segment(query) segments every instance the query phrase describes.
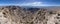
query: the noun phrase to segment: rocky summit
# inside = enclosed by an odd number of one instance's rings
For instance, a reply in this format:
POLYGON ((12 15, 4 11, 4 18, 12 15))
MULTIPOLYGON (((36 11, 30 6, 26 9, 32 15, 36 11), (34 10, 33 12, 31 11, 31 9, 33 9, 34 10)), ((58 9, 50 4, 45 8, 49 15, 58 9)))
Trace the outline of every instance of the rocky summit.
POLYGON ((56 9, 52 10, 44 8, 26 8, 18 6, 3 6, 1 7, 0 8, 0 24, 60 24, 60 11, 58 10, 54 10, 56 9))

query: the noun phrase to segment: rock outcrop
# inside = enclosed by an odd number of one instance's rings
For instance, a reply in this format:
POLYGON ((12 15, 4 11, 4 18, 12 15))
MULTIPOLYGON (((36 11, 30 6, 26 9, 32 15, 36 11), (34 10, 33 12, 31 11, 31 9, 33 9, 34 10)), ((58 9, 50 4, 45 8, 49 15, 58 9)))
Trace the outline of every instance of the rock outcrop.
POLYGON ((59 20, 60 22, 60 13, 57 11, 50 11, 46 9, 40 9, 38 10, 34 13, 33 13, 30 11, 25 11, 22 7, 16 6, 8 6, 0 8, 0 24, 60 24, 59 20))

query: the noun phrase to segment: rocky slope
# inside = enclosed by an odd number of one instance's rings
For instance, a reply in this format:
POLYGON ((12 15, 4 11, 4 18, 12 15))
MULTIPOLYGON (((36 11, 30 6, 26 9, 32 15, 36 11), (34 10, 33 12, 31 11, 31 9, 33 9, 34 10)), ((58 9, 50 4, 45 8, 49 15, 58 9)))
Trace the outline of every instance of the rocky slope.
POLYGON ((60 24, 60 12, 59 11, 51 10, 51 11, 46 9, 40 8, 38 9, 40 10, 35 11, 36 9, 35 10, 33 9, 32 13, 30 9, 29 11, 27 8, 27 10, 21 7, 17 6, 3 6, 5 7, 1 7, 0 10, 0 24, 60 24), (33 14, 33 12, 34 12, 34 13, 33 14))

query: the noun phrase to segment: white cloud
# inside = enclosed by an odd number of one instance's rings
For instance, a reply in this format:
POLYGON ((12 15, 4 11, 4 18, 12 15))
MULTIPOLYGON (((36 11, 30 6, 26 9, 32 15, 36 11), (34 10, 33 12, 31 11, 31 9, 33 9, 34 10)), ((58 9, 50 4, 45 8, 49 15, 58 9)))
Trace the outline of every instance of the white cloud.
POLYGON ((14 5, 19 6, 21 4, 0 4, 0 6, 5 6, 14 5))
POLYGON ((31 3, 24 3, 20 5, 22 6, 41 6, 42 4, 42 2, 33 2, 31 3))
POLYGON ((43 4, 43 2, 28 2, 26 3, 25 1, 24 3, 20 3, 14 4, 0 4, 0 6, 7 6, 12 5, 23 6, 48 6, 48 4, 43 4))

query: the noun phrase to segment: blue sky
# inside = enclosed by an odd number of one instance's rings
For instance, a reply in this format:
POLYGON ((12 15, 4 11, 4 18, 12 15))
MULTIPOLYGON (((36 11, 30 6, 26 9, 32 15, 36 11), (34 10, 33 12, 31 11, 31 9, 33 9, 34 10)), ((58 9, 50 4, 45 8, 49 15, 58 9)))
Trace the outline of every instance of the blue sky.
POLYGON ((60 0, 0 0, 0 6, 9 5, 14 5, 25 6, 60 6, 60 0))

